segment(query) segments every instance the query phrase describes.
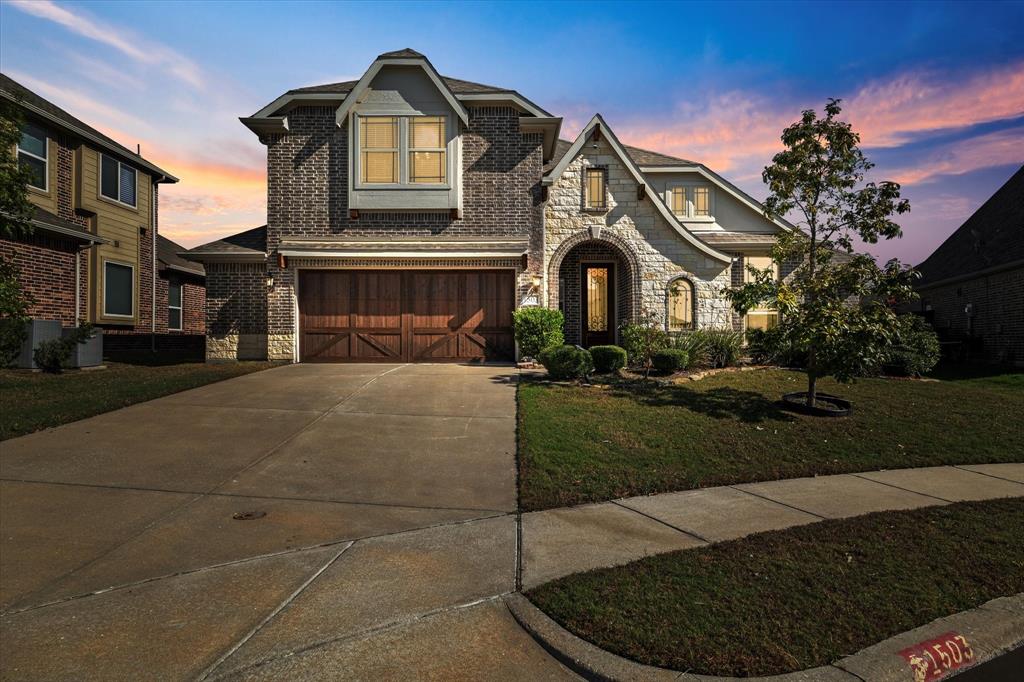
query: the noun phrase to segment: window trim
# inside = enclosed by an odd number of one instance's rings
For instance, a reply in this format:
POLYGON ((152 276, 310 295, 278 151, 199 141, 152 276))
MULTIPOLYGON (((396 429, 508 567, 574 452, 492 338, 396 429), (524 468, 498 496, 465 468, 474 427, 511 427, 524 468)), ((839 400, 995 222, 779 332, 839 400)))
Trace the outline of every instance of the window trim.
POLYGON ((697 289, 692 279, 686 275, 679 275, 670 279, 666 287, 666 306, 665 327, 667 332, 672 333, 678 333, 694 331, 697 329, 697 289), (672 300, 674 292, 673 289, 677 282, 684 282, 689 286, 690 296, 690 327, 679 329, 672 329, 671 322, 672 300))
POLYGON ((27 185, 30 190, 46 194, 50 193, 49 183, 50 167, 49 161, 50 143, 50 138, 46 130, 36 124, 32 123, 32 125, 39 129, 43 134, 43 142, 44 150, 47 156, 43 158, 20 147, 20 137, 15 148, 17 162, 17 157, 23 154, 40 161, 44 162, 44 187, 40 188, 31 184, 27 185))
POLYGON ((588 166, 584 168, 583 179, 583 210, 587 212, 596 212, 600 213, 607 212, 611 206, 608 200, 608 168, 601 166, 588 166), (591 173, 595 173, 600 174, 603 194, 601 206, 591 205, 590 186, 590 177, 591 173))
POLYGON ((100 199, 106 201, 137 211, 138 207, 139 191, 138 192, 139 183, 138 179, 139 171, 135 167, 121 161, 115 157, 99 151, 99 158, 97 171, 98 183, 98 194, 100 199), (103 158, 108 158, 118 164, 118 183, 117 190, 118 198, 113 198, 108 196, 103 193, 103 183, 102 170, 103 158), (135 205, 120 200, 121 178, 121 166, 129 168, 133 172, 135 179, 135 205))
POLYGON ((134 320, 136 309, 136 269, 134 264, 107 258, 102 259, 103 280, 102 305, 103 317, 108 318, 114 318, 122 320, 134 320), (130 314, 114 313, 107 312, 107 294, 108 290, 107 269, 108 264, 121 266, 130 268, 132 274, 131 287, 131 307, 132 311, 130 314))
POLYGON ((168 283, 168 331, 183 331, 184 327, 183 311, 184 309, 184 288, 183 283, 170 281, 168 283), (171 299, 170 292, 173 287, 177 287, 179 291, 179 305, 175 306, 171 304, 171 299), (178 310, 179 322, 177 327, 171 326, 170 310, 178 310))
POLYGON ((712 184, 704 182, 682 181, 666 183, 665 200, 669 210, 677 219, 687 222, 698 222, 711 223, 716 221, 716 195, 715 188, 712 184), (696 209, 695 192, 696 188, 702 188, 708 190, 708 215, 696 215, 696 209), (684 195, 684 204, 685 210, 682 214, 675 211, 673 205, 673 194, 675 190, 682 190, 684 195))
POLYGON ((424 111, 417 114, 367 111, 365 112, 352 112, 351 125, 352 133, 350 137, 355 153, 349 155, 352 166, 351 189, 355 191, 398 190, 450 190, 454 187, 452 179, 453 173, 452 160, 456 155, 451 144, 455 139, 452 130, 452 116, 447 112, 432 113, 424 111), (362 155, 361 134, 362 118, 392 117, 398 119, 398 183, 367 183, 362 180, 362 155), (446 181, 442 183, 413 183, 409 181, 409 119, 418 117, 441 117, 444 121, 445 144, 444 148, 446 181))

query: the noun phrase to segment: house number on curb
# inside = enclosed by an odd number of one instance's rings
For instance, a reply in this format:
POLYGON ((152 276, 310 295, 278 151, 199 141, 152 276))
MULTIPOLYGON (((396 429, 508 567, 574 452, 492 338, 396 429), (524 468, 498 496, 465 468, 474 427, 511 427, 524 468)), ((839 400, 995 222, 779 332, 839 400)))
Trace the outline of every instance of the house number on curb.
POLYGON ((974 652, 964 636, 956 632, 951 631, 934 638, 918 643, 899 652, 907 661, 913 673, 913 682, 928 682, 944 678, 951 672, 971 663, 974 658, 974 652))

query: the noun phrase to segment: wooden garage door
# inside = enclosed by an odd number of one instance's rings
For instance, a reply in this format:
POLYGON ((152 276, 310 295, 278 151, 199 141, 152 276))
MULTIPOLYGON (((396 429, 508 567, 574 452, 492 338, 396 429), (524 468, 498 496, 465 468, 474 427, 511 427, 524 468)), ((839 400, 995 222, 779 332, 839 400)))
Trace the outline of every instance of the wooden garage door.
POLYGON ((329 271, 300 271, 299 292, 300 352, 302 361, 364 362, 416 362, 506 360, 514 356, 514 343, 511 325, 515 291, 514 272, 509 270, 466 271, 333 270, 329 271))

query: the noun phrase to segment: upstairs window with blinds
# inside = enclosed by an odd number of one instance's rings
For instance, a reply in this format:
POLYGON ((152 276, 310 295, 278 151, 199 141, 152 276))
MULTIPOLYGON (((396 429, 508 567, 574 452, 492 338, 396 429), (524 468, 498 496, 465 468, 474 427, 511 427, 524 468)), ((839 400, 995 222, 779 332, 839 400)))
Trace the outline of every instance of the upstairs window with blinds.
POLYGON ((439 115, 409 118, 409 182, 417 184, 444 184, 446 179, 445 119, 439 115))
POLYGON ((669 187, 667 197, 672 212, 677 216, 684 219, 700 218, 705 220, 713 217, 713 192, 711 187, 706 185, 677 185, 669 187))
POLYGON ((102 196, 134 208, 137 206, 137 173, 135 169, 107 155, 101 155, 101 192, 102 196))
POLYGON ((586 170, 585 179, 585 207, 589 210, 603 210, 607 207, 606 190, 606 173, 604 168, 590 168, 586 170))
POLYGON ((361 182, 369 184, 397 184, 399 180, 399 134, 397 117, 364 117, 360 122, 361 176, 361 182))
POLYGON ((447 164, 447 118, 443 116, 362 116, 358 119, 359 141, 359 180, 362 185, 402 185, 406 184, 427 185, 442 185, 448 183, 447 164))
POLYGON ((26 124, 22 129, 21 138, 17 146, 17 154, 19 167, 28 169, 30 173, 29 186, 46 192, 48 188, 48 139, 46 133, 36 125, 26 124))

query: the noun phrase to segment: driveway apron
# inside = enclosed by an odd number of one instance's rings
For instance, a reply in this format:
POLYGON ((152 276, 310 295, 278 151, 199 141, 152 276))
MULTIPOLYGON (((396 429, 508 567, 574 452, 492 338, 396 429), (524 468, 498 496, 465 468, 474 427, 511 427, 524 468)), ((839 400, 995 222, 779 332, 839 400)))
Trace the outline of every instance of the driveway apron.
POLYGON ((215 678, 446 679, 569 679, 573 677, 518 628, 498 596, 514 590, 517 545, 515 479, 515 368, 497 366, 377 365, 291 365, 233 379, 0 443, 0 677, 7 679, 211 679, 215 678))

